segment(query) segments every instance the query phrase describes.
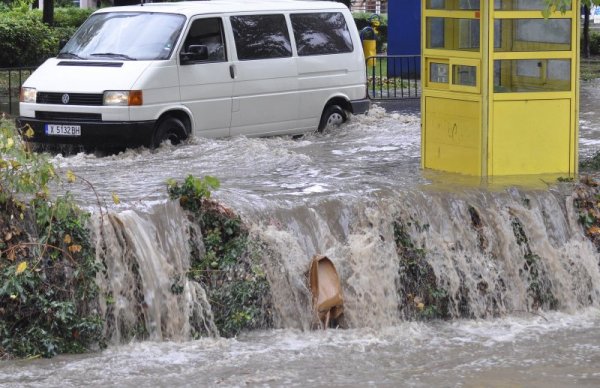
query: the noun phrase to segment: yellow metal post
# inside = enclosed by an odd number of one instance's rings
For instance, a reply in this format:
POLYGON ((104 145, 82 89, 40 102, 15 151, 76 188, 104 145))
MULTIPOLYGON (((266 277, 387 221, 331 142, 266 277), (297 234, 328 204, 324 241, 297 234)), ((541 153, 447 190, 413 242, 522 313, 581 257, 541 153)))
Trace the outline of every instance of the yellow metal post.
POLYGON ((578 15, 579 1, 574 1, 567 13, 553 12, 547 20, 541 12, 546 6, 544 0, 422 0, 422 53, 422 164, 424 168, 478 176, 495 176, 556 173, 570 175, 577 174, 579 42, 578 36, 579 20, 578 15))

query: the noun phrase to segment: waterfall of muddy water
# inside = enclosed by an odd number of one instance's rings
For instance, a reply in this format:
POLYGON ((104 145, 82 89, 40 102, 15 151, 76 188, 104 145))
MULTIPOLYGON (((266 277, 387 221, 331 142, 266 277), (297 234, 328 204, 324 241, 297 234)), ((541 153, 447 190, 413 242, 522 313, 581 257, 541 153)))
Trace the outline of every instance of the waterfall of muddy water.
POLYGON ((113 343, 130 340, 137 337, 153 340, 189 340, 192 330, 210 335, 217 335, 206 293, 198 283, 188 281, 187 272, 190 266, 190 242, 189 224, 183 211, 177 203, 168 202, 143 210, 128 210, 118 213, 112 212, 104 216, 95 218, 94 225, 97 244, 96 249, 98 260, 104 264, 106 270, 98 276, 102 292, 101 306, 107 321, 107 334, 113 343))
POLYGON ((342 200, 328 200, 318 205, 278 209, 267 215, 262 211, 253 215, 257 234, 268 243, 275 255, 264 264, 270 269, 275 305, 280 314, 282 327, 308 327, 311 317, 305 313, 307 307, 295 305, 296 301, 306 301, 308 296, 298 297, 298 291, 306 293, 305 274, 314 253, 324 254, 333 261, 340 275, 344 293, 346 326, 351 327, 382 327, 396 325, 407 316, 406 298, 398 284, 401 260, 397 252, 397 240, 394 234, 394 223, 404 223, 413 244, 421 248, 427 264, 433 269, 438 287, 449 295, 448 317, 485 318, 538 309, 557 309, 574 312, 580 308, 600 305, 600 283, 599 256, 595 248, 583 234, 569 196, 559 191, 523 191, 512 189, 502 192, 469 191, 460 193, 446 193, 419 191, 380 194, 377 198, 350 203, 342 200))
MULTIPOLYGON (((277 328, 309 330, 313 321, 306 275, 313 254, 324 254, 334 262, 340 276, 345 302, 344 328, 380 328, 398 325, 404 320, 415 318, 409 292, 424 299, 432 286, 446 296, 444 318, 489 318, 524 312, 538 313, 550 310, 573 312, 587 307, 600 305, 600 283, 599 256, 595 248, 583 234, 569 196, 558 187, 554 190, 538 191, 507 190, 499 192, 473 190, 452 193, 431 191, 382 192, 371 198, 351 201, 332 199, 317 204, 248 212, 245 219, 252 229, 252 236, 266 244, 268 254, 261 258, 270 283, 277 328), (399 253, 398 224, 402 226, 411 243, 423 253, 424 268, 433 270, 431 284, 424 284, 425 273, 412 280, 421 281, 411 290, 407 290, 402 277, 402 258, 399 253)), ((110 213, 100 222, 96 220, 99 259, 106 264, 106 273, 101 277, 104 293, 110 296, 102 302, 108 321, 107 330, 115 343, 134 337, 177 340, 188 339, 191 332, 216 335, 210 306, 201 287, 187 279, 190 256, 190 225, 177 202, 158 203, 145 210, 126 210, 120 213, 110 213)), ((435 307, 430 299, 423 307, 435 307)))
MULTIPOLYGON (((388 113, 377 107, 366 117, 355 117, 342 128, 296 140, 286 137, 259 139, 237 138, 214 140, 196 138, 178 147, 162 146, 157 150, 133 150, 114 156, 79 155, 53 158, 62 170, 70 169, 93 185, 102 203, 109 203, 113 191, 121 197, 122 205, 108 207, 102 220, 96 216, 97 252, 107 268, 99 280, 107 295, 103 303, 112 343, 107 350, 95 354, 61 356, 54 359, 0 363, 0 384, 13 387, 146 386, 420 386, 600 386, 600 287, 599 254, 584 236, 568 185, 544 185, 544 190, 521 187, 442 186, 434 181, 457 178, 425 174, 420 171, 420 117, 413 113, 388 113), (185 276, 189 263, 191 225, 178 205, 167 201, 166 179, 183 180, 188 174, 217 176, 222 186, 213 196, 240 214, 251 230, 251 236, 267 247, 261 261, 270 283, 275 327, 269 330, 245 333, 234 339, 216 338, 210 305, 202 288, 191 286, 185 276), (310 331, 312 317, 305 275, 313 254, 327 255, 338 269, 345 299, 344 330, 310 331), (452 319, 421 322, 414 319, 427 312, 452 319), (206 333, 200 340, 184 341, 194 333, 206 333), (129 341, 144 337, 159 341, 129 341)), ((582 83, 580 154, 593 154, 600 138, 600 117, 596 112, 599 83, 582 83)), ((97 214, 95 193, 85 185, 68 187, 81 202, 97 214)))

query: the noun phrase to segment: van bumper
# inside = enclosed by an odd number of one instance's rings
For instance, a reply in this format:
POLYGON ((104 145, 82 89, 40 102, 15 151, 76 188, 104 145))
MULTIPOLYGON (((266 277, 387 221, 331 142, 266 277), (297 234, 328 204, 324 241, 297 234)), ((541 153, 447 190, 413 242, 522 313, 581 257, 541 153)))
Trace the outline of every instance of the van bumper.
POLYGON ((75 122, 69 121, 57 122, 53 122, 20 116, 16 118, 16 123, 17 127, 24 131, 24 127, 28 125, 32 128, 34 132, 33 137, 24 139, 29 142, 51 144, 72 144, 96 147, 126 147, 149 146, 151 141, 156 121, 146 121, 104 122, 75 122), (81 127, 81 136, 69 136, 47 135, 45 129, 45 124, 53 124, 76 125, 81 127))
POLYGON ((350 101, 352 112, 355 115, 367 113, 369 111, 371 103, 370 99, 366 98, 368 99, 354 100, 350 101))

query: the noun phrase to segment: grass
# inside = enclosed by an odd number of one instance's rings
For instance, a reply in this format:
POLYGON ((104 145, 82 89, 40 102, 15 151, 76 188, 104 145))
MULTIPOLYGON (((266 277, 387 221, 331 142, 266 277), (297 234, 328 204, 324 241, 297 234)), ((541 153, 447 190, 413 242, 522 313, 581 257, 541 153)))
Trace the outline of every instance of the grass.
POLYGON ((600 56, 593 56, 589 58, 581 58, 580 67, 580 76, 581 80, 588 81, 596 78, 600 78, 600 56))

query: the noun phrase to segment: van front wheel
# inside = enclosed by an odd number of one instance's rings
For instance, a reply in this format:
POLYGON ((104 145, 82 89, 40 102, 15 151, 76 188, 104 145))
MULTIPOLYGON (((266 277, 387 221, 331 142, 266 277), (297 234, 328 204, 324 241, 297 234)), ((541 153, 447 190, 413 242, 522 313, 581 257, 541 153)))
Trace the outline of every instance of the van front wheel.
POLYGON ((338 126, 344 123, 347 119, 347 115, 345 111, 341 107, 337 105, 328 105, 325 109, 322 115, 318 128, 319 132, 321 132, 328 127, 333 127, 338 126))
POLYGON ((152 147, 155 148, 159 146, 163 141, 169 140, 172 145, 176 145, 180 143, 186 139, 186 130, 185 126, 182 121, 174 117, 168 117, 160 121, 154 133, 152 141, 152 147))

